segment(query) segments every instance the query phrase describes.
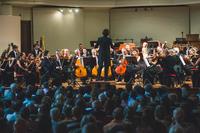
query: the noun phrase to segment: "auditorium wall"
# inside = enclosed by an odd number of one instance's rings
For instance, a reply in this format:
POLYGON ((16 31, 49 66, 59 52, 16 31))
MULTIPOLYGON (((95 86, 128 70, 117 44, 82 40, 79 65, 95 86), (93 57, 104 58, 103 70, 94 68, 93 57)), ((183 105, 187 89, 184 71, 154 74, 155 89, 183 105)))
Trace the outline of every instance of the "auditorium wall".
POLYGON ((103 28, 108 28, 109 21, 108 20, 108 12, 103 10, 94 10, 96 9, 87 10, 79 9, 81 10, 77 13, 73 12, 71 14, 67 8, 63 9, 63 13, 59 12, 59 8, 34 8, 33 11, 33 21, 34 41, 38 40, 41 36, 45 36, 45 42, 46 46, 50 51, 54 51, 57 49, 68 48, 72 50, 76 49, 78 46, 78 44, 82 42, 82 43, 86 44, 86 47, 89 47, 89 41, 92 40, 96 40, 99 35, 100 35, 103 28))
POLYGON ((181 37, 181 31, 185 34, 189 32, 189 17, 188 8, 186 7, 163 7, 161 8, 151 8, 153 9, 147 8, 146 10, 143 8, 136 9, 132 8, 118 9, 113 9, 111 12, 111 21, 110 21, 112 37, 113 39, 122 38, 122 39, 127 38, 133 38, 136 44, 140 44, 140 39, 146 37, 144 36, 151 37, 155 40, 168 41, 171 45, 174 40, 177 37, 181 37))
POLYGON ((192 7, 191 10, 191 33, 196 34, 200 34, 200 16, 199 18, 200 14, 200 6, 194 6, 196 7, 192 7))
POLYGON ((31 7, 14 7, 13 6, 12 11, 13 16, 20 16, 21 20, 32 20, 31 7))
MULTIPOLYGON (((85 44, 87 48, 90 46, 89 41, 98 39, 97 38, 101 35, 102 29, 107 28, 110 26, 111 30, 111 35, 113 39, 121 38, 122 39, 129 38, 133 38, 136 44, 140 44, 140 39, 146 36, 151 37, 155 40, 168 41, 171 45, 176 37, 181 37, 181 32, 184 32, 184 37, 189 31, 189 7, 159 7, 145 10, 144 8, 138 8, 136 11, 135 8, 128 8, 112 9, 109 17, 109 9, 103 8, 89 8, 83 9, 78 13, 69 14, 66 7, 66 12, 62 14, 59 11, 60 8, 46 8, 42 7, 38 8, 33 7, 33 35, 34 41, 38 40, 41 36, 45 36, 45 41, 47 48, 52 51, 56 51, 54 49, 69 48, 73 50, 79 46, 77 45, 81 42, 85 44)), ((196 7, 191 7, 191 33, 195 33, 200 34, 200 17, 200 8, 195 6, 196 7)), ((18 16, 20 15, 22 20, 31 20, 32 16, 31 7, 25 7, 21 8, 19 7, 13 7, 13 15, 18 16)))
POLYGON ((20 17, 16 16, 6 15, 0 15, 0 53, 8 47, 8 44, 12 43, 13 41, 13 43, 18 45, 20 50, 21 41, 20 26, 20 17))

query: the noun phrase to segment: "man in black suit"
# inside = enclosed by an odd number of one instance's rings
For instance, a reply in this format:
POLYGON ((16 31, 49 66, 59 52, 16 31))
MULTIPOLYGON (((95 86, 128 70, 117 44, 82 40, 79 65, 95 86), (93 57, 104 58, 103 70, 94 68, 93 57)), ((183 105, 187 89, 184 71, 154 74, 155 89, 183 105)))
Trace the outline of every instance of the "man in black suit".
POLYGON ((41 83, 48 82, 49 79, 52 74, 53 70, 53 63, 50 59, 49 56, 49 52, 47 49, 44 53, 44 58, 41 63, 41 76, 42 74, 41 79, 41 83))
POLYGON ((32 53, 34 56, 35 57, 41 56, 42 50, 41 52, 40 45, 37 43, 34 44, 34 48, 32 52, 32 53))
POLYGON ((16 45, 12 45, 12 49, 14 49, 9 53, 9 57, 14 58, 16 59, 19 55, 19 53, 18 46, 16 45))
POLYGON ((104 80, 108 80, 108 70, 110 63, 110 47, 113 48, 113 46, 111 38, 107 37, 109 36, 109 31, 108 29, 104 29, 102 33, 103 35, 102 37, 98 38, 98 40, 96 46, 95 46, 96 48, 99 47, 99 51, 98 62, 99 66, 98 71, 97 80, 99 80, 100 79, 101 71, 103 67, 104 64, 105 70, 105 75, 104 80))

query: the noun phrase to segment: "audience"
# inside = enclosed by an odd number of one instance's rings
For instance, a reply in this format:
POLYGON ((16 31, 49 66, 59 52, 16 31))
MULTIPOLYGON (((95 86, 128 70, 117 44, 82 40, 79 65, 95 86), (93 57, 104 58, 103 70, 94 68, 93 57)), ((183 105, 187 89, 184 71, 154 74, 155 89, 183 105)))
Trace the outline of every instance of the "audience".
POLYGON ((40 88, 29 85, 25 88, 21 88, 18 84, 12 83, 9 88, 1 86, 0 95, 0 132, 3 133, 77 133, 200 133, 200 104, 199 93, 195 94, 191 93, 188 86, 183 86, 180 90, 175 93, 169 92, 169 88, 162 86, 158 89, 154 89, 152 85, 148 83, 144 85, 144 88, 138 85, 124 89, 117 89, 113 86, 106 86, 105 89, 101 89, 96 86, 93 90, 89 86, 82 87, 78 90, 70 86, 65 87, 61 86, 55 86, 48 83, 43 83, 40 88))

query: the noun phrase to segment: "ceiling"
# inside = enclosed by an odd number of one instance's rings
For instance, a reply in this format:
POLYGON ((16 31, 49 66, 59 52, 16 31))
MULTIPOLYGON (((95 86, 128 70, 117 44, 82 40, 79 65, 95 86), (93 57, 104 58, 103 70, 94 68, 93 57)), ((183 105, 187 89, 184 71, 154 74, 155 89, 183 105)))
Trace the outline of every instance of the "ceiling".
POLYGON ((0 0, 4 4, 10 4, 16 6, 54 6, 79 7, 107 7, 111 8, 118 7, 129 7, 148 6, 167 6, 186 5, 195 5, 200 4, 200 0, 0 0))

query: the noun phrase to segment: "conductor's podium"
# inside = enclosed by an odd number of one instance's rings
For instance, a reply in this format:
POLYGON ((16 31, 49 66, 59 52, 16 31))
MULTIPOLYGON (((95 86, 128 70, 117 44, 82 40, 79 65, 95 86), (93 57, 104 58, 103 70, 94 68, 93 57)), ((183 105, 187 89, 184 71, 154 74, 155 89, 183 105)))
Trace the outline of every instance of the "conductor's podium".
POLYGON ((109 86, 115 86, 117 88, 126 88, 124 87, 128 84, 125 82, 118 82, 113 80, 111 81, 92 81, 90 82, 90 86, 93 88, 97 88, 104 89, 109 86))

